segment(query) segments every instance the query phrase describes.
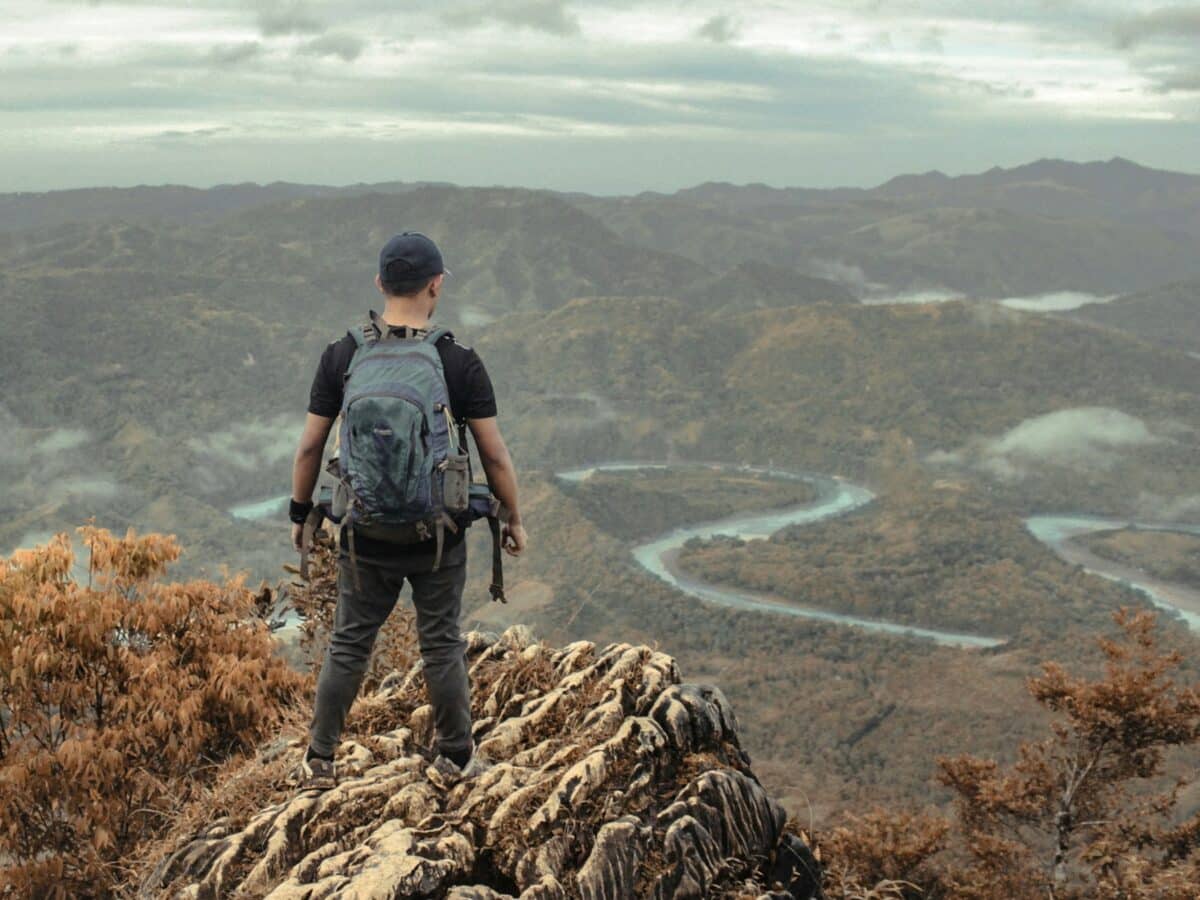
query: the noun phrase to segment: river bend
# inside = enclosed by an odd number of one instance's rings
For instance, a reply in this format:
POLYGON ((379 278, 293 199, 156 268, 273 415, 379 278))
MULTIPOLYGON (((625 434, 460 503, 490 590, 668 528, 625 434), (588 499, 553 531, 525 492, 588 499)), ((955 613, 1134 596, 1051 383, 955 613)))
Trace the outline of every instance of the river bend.
MULTIPOLYGON (((788 526, 811 524, 863 507, 875 497, 869 489, 835 476, 727 464, 632 462, 616 461, 557 472, 558 480, 579 484, 596 471, 619 472, 666 469, 675 466, 761 474, 775 479, 807 482, 817 489, 817 499, 811 503, 759 513, 740 514, 669 531, 632 547, 632 556, 642 568, 693 598, 736 609, 801 617, 855 627, 874 632, 934 641, 941 645, 966 648, 986 648, 1001 645, 1006 639, 848 615, 776 601, 764 594, 707 583, 683 573, 676 562, 681 547, 693 538, 706 540, 722 534, 747 540, 764 539, 788 526)), ((1119 582, 1144 594, 1154 605, 1182 618, 1193 632, 1200 632, 1200 591, 1151 577, 1140 570, 1097 556, 1071 540, 1085 533, 1129 527, 1200 534, 1200 524, 1137 522, 1077 514, 1029 516, 1025 521, 1029 532, 1068 562, 1082 565, 1087 571, 1119 582)), ((282 515, 289 497, 285 495, 229 508, 236 519, 264 519, 282 515)))

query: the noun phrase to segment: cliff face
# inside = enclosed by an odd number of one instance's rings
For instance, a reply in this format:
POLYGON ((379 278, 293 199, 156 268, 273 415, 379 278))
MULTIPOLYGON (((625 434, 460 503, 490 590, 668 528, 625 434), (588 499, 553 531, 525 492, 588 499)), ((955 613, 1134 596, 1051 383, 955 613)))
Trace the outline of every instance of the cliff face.
MULTIPOLYGON (((372 734, 343 744, 338 753, 340 784, 330 792, 299 792, 238 824, 217 820, 175 847, 143 887, 144 896, 306 898, 446 897, 461 900, 731 896, 818 898, 820 867, 802 838, 784 831, 785 811, 761 788, 739 743, 735 717, 719 688, 681 683, 674 659, 643 645, 574 643, 557 650, 535 642, 529 630, 519 625, 501 635, 470 633, 468 650, 478 750, 496 765, 475 778, 439 787, 426 775, 433 725, 419 666, 390 676, 373 696, 361 698, 355 714, 372 734)), ((298 760, 303 746, 295 743, 275 751, 298 760)))

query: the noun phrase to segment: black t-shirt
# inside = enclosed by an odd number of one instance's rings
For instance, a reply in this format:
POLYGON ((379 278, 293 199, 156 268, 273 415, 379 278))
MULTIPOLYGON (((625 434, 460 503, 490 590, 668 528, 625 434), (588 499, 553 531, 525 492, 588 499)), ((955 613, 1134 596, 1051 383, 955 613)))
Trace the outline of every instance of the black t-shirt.
MULTIPOLYGON (((497 413, 494 391, 489 375, 477 353, 448 334, 438 340, 436 347, 442 362, 451 413, 460 426, 468 419, 495 417, 497 413)), ((322 355, 310 390, 309 413, 333 419, 339 414, 343 400, 345 375, 356 348, 355 338, 349 333, 328 345, 322 355)), ((370 558, 385 558, 399 554, 431 553, 434 541, 403 545, 373 540, 355 535, 355 553, 370 558)), ((463 532, 446 532, 444 547, 453 546, 462 540, 463 532)))

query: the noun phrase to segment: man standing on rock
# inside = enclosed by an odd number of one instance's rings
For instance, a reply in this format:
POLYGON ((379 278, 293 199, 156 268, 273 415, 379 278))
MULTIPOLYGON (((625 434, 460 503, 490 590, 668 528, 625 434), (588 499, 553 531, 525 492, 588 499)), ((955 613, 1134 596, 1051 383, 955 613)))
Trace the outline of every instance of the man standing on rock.
POLYGON ((333 760, 348 711, 359 690, 378 631, 394 607, 405 579, 411 584, 423 670, 433 710, 438 753, 429 774, 436 780, 469 776, 480 768, 472 740, 469 686, 459 621, 466 568, 464 530, 446 512, 452 490, 444 460, 420 470, 422 452, 435 456, 438 439, 451 441, 450 455, 466 454, 465 426, 469 427, 492 492, 507 511, 500 544, 512 557, 523 553, 527 539, 519 511, 516 471, 497 424, 495 394, 479 354, 429 324, 448 274, 433 240, 415 231, 394 236, 381 250, 376 284, 386 301, 382 317, 372 312, 370 323, 329 344, 322 355, 311 389, 306 421, 295 458, 290 511, 293 545, 300 551, 326 441, 336 416, 342 416, 339 453, 349 454, 346 442, 361 441, 362 454, 380 453, 382 461, 355 474, 351 513, 370 521, 363 509, 382 496, 443 500, 442 477, 446 478, 446 506, 435 505, 434 537, 426 521, 386 528, 349 525, 341 529, 337 603, 333 631, 318 680, 309 745, 300 769, 301 787, 326 789, 337 783, 333 760), (364 378, 351 364, 364 349, 378 344, 391 348, 380 362, 393 365, 394 382, 372 392, 361 387, 364 378), (366 393, 372 417, 365 441, 359 411, 347 412, 347 395, 352 401, 366 393), (422 390, 447 399, 422 409, 422 390), (424 355, 423 366, 406 361, 424 355))

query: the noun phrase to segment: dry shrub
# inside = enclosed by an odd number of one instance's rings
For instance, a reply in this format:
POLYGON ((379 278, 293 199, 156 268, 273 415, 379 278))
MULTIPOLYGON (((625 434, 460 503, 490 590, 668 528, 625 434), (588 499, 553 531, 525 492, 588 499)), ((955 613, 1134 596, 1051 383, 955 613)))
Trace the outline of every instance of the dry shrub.
POLYGON ((253 618, 253 597, 240 581, 165 583, 159 579, 181 550, 173 538, 157 535, 116 537, 104 529, 79 528, 91 551, 88 582, 80 585, 70 575, 74 560, 69 536, 61 533, 45 546, 0 560, 0 855, 7 863, 0 872, 0 891, 40 897, 97 897, 113 895, 124 876, 123 859, 140 843, 163 831, 175 810, 188 800, 224 760, 249 749, 273 730, 304 681, 272 655, 272 640, 265 623, 253 618))
POLYGON ((1089 897, 1156 898, 1169 895, 1160 892, 1200 863, 1200 826, 1170 827, 1179 788, 1152 794, 1167 749, 1200 742, 1200 688, 1176 684, 1170 674, 1181 662, 1180 654, 1159 649, 1153 612, 1120 610, 1113 616, 1122 633, 1120 640, 1099 639, 1106 662, 1104 675, 1096 679, 1075 678, 1053 661, 1043 665, 1043 674, 1027 682, 1032 697, 1056 715, 1051 736, 1042 742, 1021 744, 1015 764, 1003 769, 993 761, 966 756, 939 760, 939 779, 955 791, 967 861, 958 879, 958 896, 991 898, 1001 885, 1010 897, 1089 897))
POLYGON ((942 816, 932 813, 877 809, 860 816, 848 816, 845 823, 822 837, 821 844, 825 861, 825 891, 830 900, 902 900, 940 895, 939 884, 940 878, 934 858, 945 848, 950 825, 942 816))
POLYGON ((1130 900, 1195 900, 1200 879, 1200 815, 1177 825, 1179 784, 1164 791, 1160 779, 1165 751, 1200 742, 1200 688, 1176 684, 1171 674, 1181 661, 1180 654, 1159 649, 1154 613, 1120 610, 1114 617, 1122 635, 1097 642, 1107 662, 1102 676, 1092 679, 1071 676, 1058 663, 1044 663, 1042 674, 1027 682, 1031 695, 1055 716, 1048 739, 1021 745, 1012 766, 970 756, 939 759, 939 780, 955 792, 957 815, 952 825, 935 816, 877 811, 849 821, 823 838, 827 865, 826 891, 831 898, 955 898, 959 900, 1080 900, 1103 897, 1130 900))

